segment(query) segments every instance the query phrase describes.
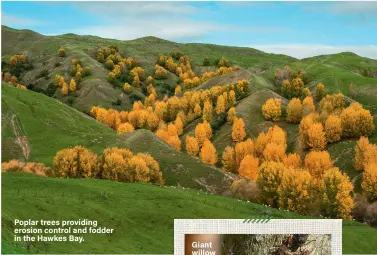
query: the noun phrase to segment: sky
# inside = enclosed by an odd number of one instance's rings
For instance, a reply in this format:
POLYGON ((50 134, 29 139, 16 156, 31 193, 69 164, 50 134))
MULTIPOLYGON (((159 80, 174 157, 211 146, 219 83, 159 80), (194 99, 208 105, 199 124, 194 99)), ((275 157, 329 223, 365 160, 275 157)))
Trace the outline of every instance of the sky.
POLYGON ((284 54, 299 58, 350 51, 362 56, 377 59, 377 2, 213 2, 89 2, 1 2, 1 23, 12 28, 23 29, 30 29, 45 35, 56 35, 68 33, 73 33, 83 35, 95 35, 100 37, 127 40, 148 36, 153 36, 177 42, 187 43, 192 42, 257 48, 266 52, 284 54))

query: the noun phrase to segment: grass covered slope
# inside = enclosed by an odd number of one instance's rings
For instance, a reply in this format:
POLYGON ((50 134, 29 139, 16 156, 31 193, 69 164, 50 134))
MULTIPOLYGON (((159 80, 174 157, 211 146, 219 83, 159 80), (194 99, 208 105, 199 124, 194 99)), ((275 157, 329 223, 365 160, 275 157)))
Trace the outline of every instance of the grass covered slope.
MULTIPOLYGON (((102 46, 114 45, 118 47, 122 56, 127 57, 134 57, 145 71, 145 77, 153 74, 157 56, 163 54, 168 55, 176 51, 189 56, 192 62, 194 70, 198 76, 208 68, 212 70, 216 69, 214 62, 216 58, 226 57, 234 65, 238 65, 245 68, 252 65, 259 69, 266 69, 275 65, 284 65, 296 60, 288 56, 265 53, 261 51, 244 47, 234 47, 205 44, 181 44, 153 37, 146 37, 128 41, 124 41, 88 36, 80 36, 72 34, 68 34, 57 36, 44 36, 29 30, 16 30, 2 25, 2 60, 8 62, 11 55, 23 53, 32 60, 33 69, 23 73, 21 83, 26 85, 33 84, 34 88, 47 92, 49 87, 54 87, 56 74, 66 74, 65 79, 69 81, 70 77, 66 72, 69 68, 71 59, 76 58, 82 61, 83 65, 90 68, 92 75, 83 79, 77 92, 65 97, 59 92, 49 91, 55 97, 81 111, 89 112, 92 105, 117 108, 120 99, 122 108, 130 109, 132 105, 132 98, 144 99, 140 89, 134 88, 131 95, 122 95, 122 86, 120 82, 114 85, 108 82, 107 77, 109 71, 95 59, 97 49, 102 46), (60 47, 64 48, 67 56, 63 59, 56 55, 60 47), (211 61, 211 67, 203 67, 203 60, 207 57, 211 61)), ((172 94, 177 84, 177 77, 169 73, 168 78, 157 82, 155 87, 157 91, 163 91, 162 96, 167 90, 172 94)))
MULTIPOLYGON (((209 195, 204 192, 170 187, 159 187, 148 184, 132 183, 122 183, 92 179, 60 179, 41 177, 24 173, 4 173, 2 177, 2 198, 4 205, 2 215, 2 231, 3 239, 9 244, 4 247, 3 253, 20 253, 19 246, 24 244, 13 244, 13 222, 14 218, 25 219, 47 219, 67 220, 81 219, 98 220, 98 225, 116 229, 112 235, 84 235, 85 240, 84 244, 72 243, 32 243, 30 253, 95 253, 164 254, 173 253, 173 229, 174 219, 233 218, 237 219, 252 218, 260 218, 260 213, 270 211, 273 218, 304 218, 296 214, 269 208, 264 206, 215 195, 209 195), (12 246, 17 245, 17 249, 12 246)), ((343 221, 343 253, 374 253, 377 249, 377 230, 355 222, 343 221)))
POLYGON ((55 154, 62 149, 78 145, 84 146, 98 153, 107 147, 127 147, 135 153, 139 152, 150 153, 159 163, 165 179, 170 186, 179 184, 185 187, 198 188, 217 193, 221 193, 229 187, 233 178, 231 175, 203 163, 197 158, 192 157, 182 152, 178 152, 173 148, 161 140, 152 132, 145 130, 138 130, 125 135, 119 136, 111 129, 88 116, 54 99, 32 91, 15 88, 6 84, 2 84, 2 161, 17 159, 41 162, 51 166, 55 154), (28 157, 22 148, 26 148, 29 152, 28 157), (20 139, 22 143, 22 147, 17 143, 20 139))
POLYGON ((52 159, 56 152, 64 148, 77 145, 82 145, 95 151, 99 152, 111 141, 115 139, 116 135, 113 130, 95 121, 86 115, 58 101, 41 94, 26 90, 16 88, 2 83, 2 135, 3 151, 2 160, 19 159, 25 160, 25 155, 17 149, 17 137, 26 137, 25 146, 29 148, 29 156, 27 160, 41 162, 48 165, 52 165, 52 159), (15 148, 15 152, 5 149, 9 147, 15 148))

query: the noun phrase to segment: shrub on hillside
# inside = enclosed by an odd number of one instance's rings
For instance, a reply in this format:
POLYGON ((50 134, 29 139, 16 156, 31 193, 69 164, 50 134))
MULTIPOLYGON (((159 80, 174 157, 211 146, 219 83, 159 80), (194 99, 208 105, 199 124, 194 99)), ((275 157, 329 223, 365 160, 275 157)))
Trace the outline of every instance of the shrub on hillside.
POLYGON ((44 176, 52 176, 52 169, 46 166, 42 163, 30 162, 26 163, 16 160, 11 160, 8 162, 2 162, 1 166, 2 172, 22 172, 33 173, 37 175, 44 176))
POLYGON ((260 190, 258 186, 255 182, 245 179, 240 179, 233 182, 230 188, 230 193, 232 197, 239 199, 243 199, 247 200, 251 202, 258 203, 260 202, 260 190))
POLYGON ((366 196, 359 194, 357 194, 355 198, 355 206, 353 210, 353 215, 356 220, 362 222, 364 222, 374 227, 377 227, 377 201, 370 203, 366 197, 366 196))
POLYGON ((58 56, 61 57, 65 57, 66 55, 65 49, 64 48, 60 48, 58 51, 58 56))

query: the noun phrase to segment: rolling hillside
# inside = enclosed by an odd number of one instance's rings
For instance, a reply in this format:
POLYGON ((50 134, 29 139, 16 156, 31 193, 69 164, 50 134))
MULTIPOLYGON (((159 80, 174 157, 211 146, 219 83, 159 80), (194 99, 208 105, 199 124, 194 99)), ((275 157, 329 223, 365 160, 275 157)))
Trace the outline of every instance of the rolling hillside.
MULTIPOLYGON (((105 147, 127 147, 135 153, 141 152, 151 154, 158 162, 168 187, 159 187, 148 184, 115 182, 93 179, 69 179, 45 178, 23 173, 2 173, 2 198, 5 205, 2 214, 3 239, 1 244, 7 253, 25 253, 24 244, 14 244, 11 232, 14 217, 28 218, 32 215, 54 219, 86 217, 100 220, 99 224, 115 228, 115 235, 89 237, 87 242, 81 245, 39 243, 31 245, 30 253, 173 253, 173 218, 243 218, 256 217, 267 210, 272 212, 273 218, 299 218, 304 217, 293 213, 268 208, 264 206, 206 193, 226 195, 233 180, 240 177, 221 170, 221 155, 226 146, 236 144, 231 140, 232 126, 226 122, 219 125, 211 140, 216 148, 219 161, 215 168, 203 163, 199 158, 188 155, 184 150, 185 137, 192 134, 201 117, 186 125, 181 137, 183 151, 179 152, 146 129, 140 129, 118 136, 115 131, 91 118, 88 113, 93 105, 120 110, 130 110, 134 101, 144 100, 147 86, 133 87, 130 94, 123 93, 121 82, 111 83, 107 79, 109 70, 95 58, 98 47, 112 45, 117 46, 123 57, 135 57, 145 72, 146 77, 153 74, 157 55, 179 52, 190 57, 193 69, 197 75, 218 69, 213 63, 216 58, 226 57, 233 66, 239 66, 239 70, 215 77, 201 84, 191 91, 210 89, 215 86, 223 86, 244 79, 249 81, 249 93, 235 104, 237 115, 245 120, 247 137, 255 138, 276 123, 287 132, 288 153, 298 150, 298 125, 285 122, 285 109, 289 100, 281 96, 281 88, 274 83, 275 70, 288 65, 293 71, 303 69, 307 72, 306 85, 314 94, 316 85, 321 82, 325 84, 327 93, 344 93, 347 104, 357 101, 370 110, 377 126, 377 61, 346 52, 338 54, 320 56, 299 60, 285 55, 269 54, 249 48, 190 43, 182 44, 151 37, 146 37, 130 41, 123 41, 71 34, 56 36, 44 36, 29 30, 18 30, 2 26, 2 65, 6 65, 13 54, 23 54, 31 60, 32 68, 21 73, 19 82, 38 92, 16 88, 5 83, 1 83, 2 111, 2 162, 13 159, 41 162, 52 167, 53 156, 60 150, 80 144, 100 154, 105 147), (91 70, 91 75, 83 78, 77 90, 65 97, 56 87, 55 74, 63 75, 66 80, 70 79, 69 71, 72 59, 78 59, 91 70), (271 97, 281 98, 283 114, 279 122, 265 121, 260 108, 271 97), (67 57, 57 57, 57 51, 62 46, 66 51, 67 57), (203 66, 203 58, 209 58, 211 66, 203 66)), ((372 253, 377 251, 377 230, 354 221, 343 221, 343 253, 372 253)), ((348 174, 354 182, 356 192, 360 192, 361 174, 352 166, 356 139, 344 139, 326 146, 335 165, 348 174)), ((172 96, 179 83, 176 75, 169 72, 166 80, 156 80, 155 87, 160 101, 166 95, 172 96)), ((369 139, 377 144, 376 130, 369 139)))
MULTIPOLYGON (((81 244, 75 243, 32 243, 30 253, 86 253, 173 254, 173 227, 174 219, 189 219, 222 218, 229 219, 260 218, 262 213, 270 213, 272 218, 304 218, 296 214, 269 208, 264 206, 219 196, 207 194, 203 192, 172 187, 157 187, 149 184, 131 183, 122 183, 92 179, 64 179, 46 178, 24 173, 4 173, 2 177, 2 190, 7 191, 2 193, 2 200, 7 206, 3 207, 2 216, 3 237, 6 241, 3 252, 8 253, 20 253, 25 244, 15 244, 12 240, 12 227, 14 218, 27 219, 31 218, 40 219, 83 219, 98 220, 98 225, 114 229, 114 233, 108 236, 94 235, 84 235, 85 242, 81 244)), ((374 253, 377 248, 377 230, 353 221, 343 221, 343 253, 374 253)))
POLYGON ((2 147, 7 149, 2 151, 2 160, 18 159, 41 162, 51 166, 53 157, 59 150, 77 145, 81 145, 100 153, 104 148, 116 146, 129 148, 134 152, 148 152, 159 162, 161 170, 168 185, 177 185, 178 180, 183 187, 198 188, 217 193, 221 193, 227 189, 235 177, 218 169, 212 168, 198 159, 177 151, 158 138, 155 134, 147 130, 137 130, 131 133, 119 136, 111 129, 78 111, 42 94, 31 91, 18 89, 3 83, 2 88, 2 147), (22 147, 17 144, 18 137, 27 137, 23 140, 26 148, 30 151, 29 156, 25 157, 22 147))
MULTIPOLYGON (((22 78, 25 85, 32 84, 43 91, 47 90, 48 86, 54 85, 55 74, 67 72, 71 59, 76 58, 81 60, 84 66, 88 66, 91 70, 92 75, 84 79, 80 85, 80 89, 68 98, 63 98, 59 92, 54 92, 53 96, 81 111, 89 112, 91 106, 96 105, 107 107, 118 107, 115 103, 119 97, 123 99, 120 107, 129 109, 133 102, 130 97, 144 98, 142 94, 137 89, 129 96, 123 95, 121 87, 113 85, 106 80, 108 72, 103 65, 93 58, 95 54, 92 50, 101 46, 113 45, 118 47, 123 56, 136 58, 146 72, 146 76, 151 75, 158 55, 163 54, 169 54, 175 51, 181 52, 189 56, 194 66, 195 72, 200 73, 209 68, 202 66, 204 57, 208 57, 212 63, 216 58, 227 57, 235 65, 246 67, 252 65, 256 68, 265 69, 279 64, 284 65, 296 59, 283 55, 269 54, 250 48, 233 47, 204 44, 180 44, 153 37, 146 37, 130 41, 121 41, 90 36, 80 36, 72 34, 57 36, 44 36, 29 30, 18 30, 2 26, 2 60, 7 62, 12 55, 23 53, 32 59, 33 69, 22 78), (59 58, 56 53, 60 47, 66 48, 67 58, 59 58), (45 71, 49 72, 46 76, 40 77, 45 71)), ((176 76, 171 75, 168 79, 158 83, 155 89, 167 88, 176 86, 176 76)))

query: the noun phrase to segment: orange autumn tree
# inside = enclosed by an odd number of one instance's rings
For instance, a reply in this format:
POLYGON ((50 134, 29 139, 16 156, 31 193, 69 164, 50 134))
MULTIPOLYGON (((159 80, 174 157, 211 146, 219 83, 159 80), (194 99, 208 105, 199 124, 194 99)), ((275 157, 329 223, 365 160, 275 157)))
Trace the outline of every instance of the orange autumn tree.
POLYGON ((234 90, 230 90, 228 96, 228 103, 230 107, 234 107, 236 102, 236 97, 235 92, 234 90))
POLYGON ((288 122, 297 123, 301 121, 303 106, 299 98, 294 98, 292 99, 291 99, 287 106, 287 120, 288 122))
POLYGON ((191 136, 186 136, 186 151, 189 155, 196 156, 199 152, 199 144, 196 138, 191 136))
POLYGON ((287 169, 282 163, 272 162, 264 162, 260 167, 258 176, 257 183, 261 190, 262 198, 263 202, 268 203, 269 205, 276 206, 279 196, 279 188, 281 184, 283 173, 287 171, 287 169))
POLYGON ((204 123, 199 123, 195 128, 195 137, 197 140, 200 147, 203 145, 204 141, 208 139, 209 141, 212 136, 212 130, 210 124, 206 121, 202 122, 204 123))
POLYGON ((242 118, 235 118, 233 123, 232 130, 232 137, 233 141, 238 142, 240 142, 244 140, 246 136, 245 125, 245 124, 242 118))
POLYGON ((363 174, 361 187, 366 194, 369 200, 373 202, 377 200, 377 161, 366 165, 366 166, 363 174))
POLYGON ((208 121, 209 123, 212 119, 212 103, 210 101, 206 101, 204 102, 203 113, 203 117, 202 115, 203 121, 208 121))
POLYGON ((208 140, 205 140, 202 147, 200 151, 200 157, 202 160, 204 162, 212 166, 216 164, 217 160, 217 156, 216 149, 211 142, 207 139, 208 140))
POLYGON ((235 154, 236 165, 236 169, 238 169, 240 165, 242 160, 247 156, 245 155, 254 155, 255 153, 255 148, 253 140, 250 138, 246 139, 248 140, 242 142, 238 142, 235 146, 234 150, 235 154))
POLYGON ((69 93, 69 89, 68 85, 64 82, 61 89, 61 93, 65 96, 67 96, 69 93))
POLYGON ((117 133, 120 134, 131 132, 135 131, 134 130, 134 128, 130 123, 126 122, 124 123, 119 124, 118 128, 117 129, 117 133))
POLYGON ((275 143, 268 143, 265 148, 263 152, 263 157, 264 161, 270 161, 279 162, 283 162, 286 156, 285 152, 286 148, 283 146, 279 145, 275 143))
POLYGON ((126 181, 126 170, 128 167, 128 160, 134 155, 131 151, 127 149, 122 149, 115 147, 110 148, 106 148, 103 152, 101 160, 101 164, 100 173, 101 178, 116 181, 126 181))
POLYGON ((255 144, 255 149, 258 156, 263 156, 263 153, 268 143, 274 143, 278 146, 281 146, 284 150, 285 151, 287 147, 287 142, 286 133, 283 129, 276 125, 273 125, 275 126, 269 128, 267 132, 263 132, 259 134, 255 144))
POLYGON ((332 218, 352 219, 351 213, 354 206, 354 202, 352 198, 351 194, 353 190, 353 186, 349 178, 345 173, 341 173, 338 168, 332 168, 327 170, 323 176, 323 196, 324 198, 322 202, 321 209, 322 215, 332 218))
POLYGON ((315 150, 321 150, 325 148, 327 143, 326 137, 326 133, 324 132, 322 123, 314 123, 310 125, 307 131, 308 138, 308 142, 307 143, 309 147, 315 150))
POLYGON ((174 120, 176 117, 178 113, 181 109, 181 105, 180 100, 178 97, 174 96, 168 99, 166 103, 166 113, 168 120, 174 120))
POLYGON ((102 157, 100 161, 101 166, 99 175, 100 174, 101 178, 106 179, 117 181, 126 182, 150 182, 158 184, 164 184, 163 177, 158 163, 150 154, 139 153, 135 155, 129 150, 124 148, 111 147, 113 148, 106 148, 103 153, 102 157))
POLYGON ((369 143, 369 139, 366 137, 360 137, 355 147, 355 149, 354 166, 356 170, 364 170, 367 165, 373 163, 377 163, 377 145, 369 143))
POLYGON ((173 147, 178 151, 182 150, 181 149, 181 141, 178 136, 178 132, 176 126, 173 124, 169 124, 166 129, 161 129, 161 128, 157 130, 156 134, 159 138, 163 140, 167 143, 173 147))
POLYGON ((224 95, 220 95, 217 99, 216 107, 215 111, 216 109, 216 114, 218 115, 225 112, 226 110, 226 102, 223 96, 224 95))
POLYGON ((184 126, 183 122, 180 116, 177 115, 176 119, 174 123, 175 127, 176 127, 178 136, 182 134, 183 130, 183 126, 184 126))
POLYGON ((325 89, 325 85, 321 83, 317 84, 315 92, 316 98, 316 99, 318 102, 322 100, 321 99, 326 95, 325 89))
POLYGON ((181 86, 177 86, 175 89, 175 94, 174 92, 175 96, 180 97, 182 96, 182 91, 181 86))
POLYGON ((283 160, 283 164, 288 168, 298 169, 301 168, 302 162, 302 161, 299 155, 295 153, 294 153, 287 155, 283 160))
POLYGON ((351 105, 343 110, 340 116, 342 122, 343 136, 348 137, 354 137, 367 136, 371 135, 374 130, 375 130, 375 126, 373 122, 373 117, 369 110, 363 109, 362 105, 358 103, 351 103, 351 105))
POLYGON ((309 171, 312 176, 316 178, 322 178, 322 177, 327 170, 333 167, 333 163, 331 159, 330 154, 326 151, 310 151, 306 156, 304 162, 305 166, 309 171))
POLYGON ((258 176, 259 168, 259 159, 249 154, 250 155, 246 155, 242 160, 239 167, 238 172, 240 176, 247 178, 253 181, 256 181, 258 176))
MULTIPOLYGON (((309 141, 309 136, 308 131, 313 124, 318 123, 319 123, 319 115, 316 113, 311 113, 303 118, 300 123, 299 128, 299 141, 302 148, 310 148, 309 141)), ((323 137, 321 132, 319 132, 320 136, 319 134, 320 139, 319 141, 323 141, 322 139, 323 137)), ((312 135, 318 134, 318 132, 313 132, 315 131, 319 131, 314 129, 312 131, 312 135)), ((318 138, 316 135, 314 138, 318 138)), ((314 140, 312 141, 316 141, 318 140, 316 140, 312 138, 314 140)))
POLYGON ((310 114, 315 112, 316 108, 315 107, 313 98, 310 96, 306 96, 303 101, 302 104, 302 117, 304 117, 310 114))
POLYGON ((17 160, 9 160, 11 161, 1 163, 1 171, 4 172, 24 172, 31 173, 42 176, 53 176, 53 170, 49 167, 46 166, 42 163, 33 162, 29 162, 25 163, 17 160))
POLYGON ((97 155, 91 151, 81 146, 76 146, 73 148, 60 150, 53 159, 53 163, 57 176, 61 177, 76 178, 81 178, 94 177, 97 173, 98 169, 97 162, 97 155))
POLYGON ((227 117, 227 121, 231 124, 233 124, 234 121, 236 117, 236 111, 234 107, 231 107, 228 111, 227 117))
POLYGON ((132 88, 130 84, 126 82, 125 84, 124 82, 123 90, 126 94, 130 94, 132 90, 132 88))
POLYGON ((73 92, 76 91, 76 83, 74 79, 71 79, 69 87, 69 91, 73 92))
POLYGON ((331 142, 335 142, 341 140, 342 130, 341 118, 335 115, 330 115, 327 119, 325 123, 325 130, 327 141, 331 142))
POLYGON ((60 48, 58 51, 58 53, 57 53, 59 57, 65 57, 66 56, 65 49, 64 48, 60 48))
POLYGON ((236 156, 234 148, 230 146, 227 146, 224 151, 222 155, 222 161, 223 169, 230 172, 236 172, 237 169, 236 156))
POLYGON ((271 98, 266 101, 266 102, 262 107, 262 111, 265 119, 267 120, 278 121, 281 115, 281 102, 279 99, 271 98))
POLYGON ((310 214, 314 208, 315 193, 313 187, 312 182, 312 178, 309 172, 305 170, 299 169, 288 168, 282 175, 281 184, 278 189, 279 197, 278 204, 279 208, 286 210, 297 212, 305 215, 310 214))

